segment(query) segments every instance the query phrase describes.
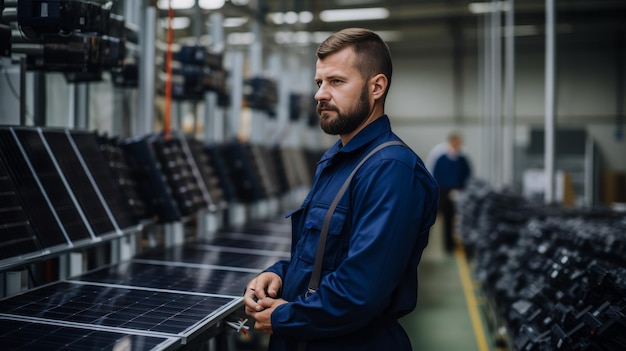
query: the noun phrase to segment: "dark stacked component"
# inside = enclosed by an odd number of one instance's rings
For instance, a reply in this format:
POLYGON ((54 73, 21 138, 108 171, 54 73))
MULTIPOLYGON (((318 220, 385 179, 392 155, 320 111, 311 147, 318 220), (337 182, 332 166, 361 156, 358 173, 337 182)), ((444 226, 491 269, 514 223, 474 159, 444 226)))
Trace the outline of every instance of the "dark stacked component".
POLYGON ((17 1, 17 14, 19 27, 26 39, 41 46, 41 52, 35 55, 29 54, 27 58, 28 68, 33 70, 56 71, 65 72, 68 81, 85 81, 100 80, 102 71, 118 73, 123 69, 126 53, 126 32, 124 18, 111 12, 111 3, 105 4, 90 1, 68 0, 61 0, 39 1, 17 1))
POLYGON ((468 255, 475 263, 477 277, 482 283, 485 293, 494 306, 497 322, 507 328, 511 342, 517 350, 531 351, 556 350, 626 350, 626 338, 623 333, 626 328, 626 223, 625 215, 601 210, 575 210, 532 204, 516 195, 495 191, 481 183, 473 183, 459 201, 460 215, 460 230, 468 255))

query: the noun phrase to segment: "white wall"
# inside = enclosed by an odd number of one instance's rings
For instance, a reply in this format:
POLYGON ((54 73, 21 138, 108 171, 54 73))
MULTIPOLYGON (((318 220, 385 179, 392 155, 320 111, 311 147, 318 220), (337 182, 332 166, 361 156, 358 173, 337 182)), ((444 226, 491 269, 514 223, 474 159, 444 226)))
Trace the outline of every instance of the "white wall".
MULTIPOLYGON (((394 131, 398 134, 424 158, 434 145, 444 140, 451 131, 457 130, 463 133, 467 150, 470 156, 477 176, 482 176, 486 161, 481 150, 481 95, 479 67, 475 52, 468 52, 463 62, 462 116, 454 116, 454 91, 453 62, 451 52, 440 51, 401 57, 394 56, 394 73, 391 90, 387 100, 386 109, 391 119, 394 131)), ((558 57, 558 97, 557 126, 585 128, 598 144, 606 168, 626 171, 626 142, 615 138, 617 107, 615 61, 612 50, 597 48, 575 50, 563 50, 558 57)), ((531 127, 542 128, 544 117, 544 55, 535 49, 518 48, 516 60, 516 99, 517 143, 523 142, 531 127)))

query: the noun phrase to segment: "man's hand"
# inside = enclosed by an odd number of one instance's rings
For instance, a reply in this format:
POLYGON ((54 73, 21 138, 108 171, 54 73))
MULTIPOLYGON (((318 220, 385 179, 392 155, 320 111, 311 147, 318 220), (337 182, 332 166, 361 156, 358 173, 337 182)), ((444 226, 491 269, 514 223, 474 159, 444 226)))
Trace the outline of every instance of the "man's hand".
POLYGON ((276 299, 269 297, 258 300, 258 304, 262 306, 262 310, 251 315, 256 321, 254 327, 264 333, 271 335, 273 332, 271 322, 271 315, 276 308, 281 305, 287 303, 287 301, 283 299, 276 299))
POLYGON ((249 282, 244 293, 244 297, 245 311, 247 315, 254 317, 254 314, 258 312, 263 311, 266 307, 257 302, 267 298, 271 298, 273 299, 278 298, 279 292, 282 286, 282 279, 277 274, 265 271, 249 282))

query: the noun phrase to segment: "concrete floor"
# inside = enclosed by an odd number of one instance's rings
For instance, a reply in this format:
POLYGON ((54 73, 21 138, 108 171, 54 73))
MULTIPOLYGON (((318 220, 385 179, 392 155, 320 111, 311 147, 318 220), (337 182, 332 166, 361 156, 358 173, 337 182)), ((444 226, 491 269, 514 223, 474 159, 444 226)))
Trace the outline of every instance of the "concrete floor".
MULTIPOLYGON (((450 256, 444 252, 443 243, 443 237, 439 220, 431 230, 429 244, 425 251, 419 267, 419 275, 418 300, 416 309, 400 321, 410 338, 414 351, 494 351, 495 338, 484 334, 489 332, 485 326, 484 319, 480 313, 474 322, 479 326, 473 325, 468 306, 467 298, 464 292, 459 267, 459 259, 466 266, 464 255, 460 252, 450 256)), ((475 313, 481 310, 480 306, 473 305, 475 313)))

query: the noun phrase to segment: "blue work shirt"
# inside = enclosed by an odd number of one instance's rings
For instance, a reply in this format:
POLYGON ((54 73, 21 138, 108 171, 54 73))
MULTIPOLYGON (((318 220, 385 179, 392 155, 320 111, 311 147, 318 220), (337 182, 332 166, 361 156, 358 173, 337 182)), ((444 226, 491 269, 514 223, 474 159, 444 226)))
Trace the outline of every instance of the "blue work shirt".
POLYGON ((461 154, 451 156, 446 153, 444 153, 436 159, 433 172, 433 175, 441 188, 446 189, 463 189, 471 175, 471 171, 469 163, 465 155, 461 154))
POLYGON ((271 338, 269 351, 295 351, 298 340, 307 340, 307 350, 411 350, 410 341, 396 319, 415 309, 417 297, 417 266, 428 240, 429 229, 435 220, 438 204, 438 191, 436 183, 418 156, 407 147, 399 145, 389 146, 378 151, 359 169, 332 216, 324 257, 321 282, 317 292, 306 297, 321 229, 328 208, 342 185, 356 165, 370 150, 387 141, 400 140, 391 130, 387 115, 380 117, 357 134, 343 147, 340 140, 326 152, 318 164, 312 187, 300 208, 290 213, 292 221, 292 251, 290 260, 280 261, 265 270, 278 274, 283 280, 282 297, 290 303, 278 306, 271 315, 273 334, 271 338))

